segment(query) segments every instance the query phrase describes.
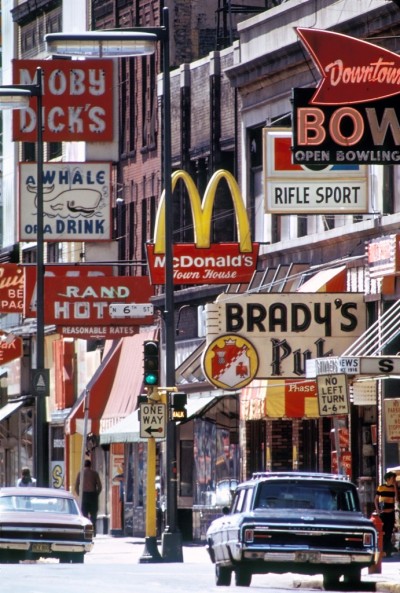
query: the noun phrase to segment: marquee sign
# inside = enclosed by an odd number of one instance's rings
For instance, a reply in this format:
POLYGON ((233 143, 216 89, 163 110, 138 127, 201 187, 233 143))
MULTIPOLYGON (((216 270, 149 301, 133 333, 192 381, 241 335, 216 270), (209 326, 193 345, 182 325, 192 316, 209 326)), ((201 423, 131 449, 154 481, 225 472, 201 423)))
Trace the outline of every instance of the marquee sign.
MULTIPOLYGON (((364 295, 360 293, 281 293, 278 300, 275 294, 246 294, 241 295, 225 294, 220 295, 215 303, 206 305, 207 327, 207 353, 216 339, 235 336, 237 340, 248 340, 257 355, 256 370, 252 377, 261 379, 274 378, 299 378, 306 375, 306 361, 313 358, 337 356, 344 351, 365 331, 366 321, 364 295)), ((231 379, 232 389, 242 382, 239 374, 235 382, 231 379)), ((216 373, 207 373, 208 380, 216 378, 216 373)))
POLYGON ((292 163, 292 134, 290 129, 278 128, 264 128, 263 133, 264 184, 266 212, 284 214, 300 214, 309 213, 324 214, 332 212, 336 214, 341 210, 350 213, 364 213, 368 211, 368 179, 366 166, 342 164, 333 165, 327 164, 318 167, 292 163))
POLYGON ((398 274, 400 271, 400 235, 396 234, 384 236, 372 240, 367 244, 366 248, 369 273, 371 278, 379 278, 387 275, 398 274))
MULTIPOLYGON (((173 173, 172 178, 172 192, 179 180, 183 181, 189 196, 194 227, 195 243, 173 244, 173 268, 174 284, 231 284, 249 282, 256 267, 259 245, 251 242, 250 227, 245 206, 239 188, 235 179, 229 171, 221 170, 217 171, 211 178, 208 184, 202 202, 196 186, 189 174, 184 171, 180 170, 173 173), (218 185, 222 179, 226 181, 230 190, 236 215, 236 222, 239 241, 234 243, 223 243, 211 244, 211 223, 213 207, 218 185)), ((147 244, 147 256, 152 284, 165 284, 165 192, 162 193, 158 209, 155 227, 155 239, 154 243, 147 244)))
MULTIPOLYGON (((44 239, 49 242, 72 241, 111 241, 111 163, 97 162, 90 163, 76 162, 74 163, 44 163, 43 168, 43 187, 44 239)), ((37 165, 33 163, 20 163, 19 183, 20 187, 19 238, 22 241, 36 241, 37 207, 37 165)))
POLYGON ((397 96, 400 92, 400 57, 396 54, 373 44, 331 31, 297 28, 297 32, 323 77, 317 89, 294 89, 293 99, 294 111, 293 158, 295 163, 322 164, 334 163, 393 164, 400 162, 400 110, 397 96))
MULTIPOLYGON (((113 141, 113 60, 66 60, 51 60, 13 60, 13 84, 35 84, 36 70, 39 66, 43 71, 43 141, 48 142, 75 141, 98 142, 113 141)), ((31 97, 29 109, 15 110, 13 117, 13 141, 33 142, 37 141, 37 116, 36 97, 31 97)))

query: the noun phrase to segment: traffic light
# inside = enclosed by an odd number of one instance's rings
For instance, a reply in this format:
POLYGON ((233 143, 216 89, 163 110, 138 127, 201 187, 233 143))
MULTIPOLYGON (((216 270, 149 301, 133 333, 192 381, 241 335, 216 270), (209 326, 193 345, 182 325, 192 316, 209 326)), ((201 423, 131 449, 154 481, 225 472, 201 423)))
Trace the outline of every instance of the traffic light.
POLYGON ((182 392, 172 392, 170 398, 171 416, 171 420, 179 421, 187 419, 187 412, 186 408, 187 400, 187 394, 182 392))
POLYGON ((151 387, 158 386, 160 381, 160 363, 159 342, 155 340, 148 340, 144 342, 144 386, 151 387))

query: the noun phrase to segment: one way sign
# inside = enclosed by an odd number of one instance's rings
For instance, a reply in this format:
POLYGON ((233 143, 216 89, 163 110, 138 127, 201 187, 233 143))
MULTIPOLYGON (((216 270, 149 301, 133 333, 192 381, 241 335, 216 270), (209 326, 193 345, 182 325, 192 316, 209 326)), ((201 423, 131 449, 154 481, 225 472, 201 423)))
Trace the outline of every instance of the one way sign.
POLYGON ((142 403, 140 406, 140 438, 147 438, 152 437, 159 438, 165 438, 166 412, 166 405, 162 403, 142 403))

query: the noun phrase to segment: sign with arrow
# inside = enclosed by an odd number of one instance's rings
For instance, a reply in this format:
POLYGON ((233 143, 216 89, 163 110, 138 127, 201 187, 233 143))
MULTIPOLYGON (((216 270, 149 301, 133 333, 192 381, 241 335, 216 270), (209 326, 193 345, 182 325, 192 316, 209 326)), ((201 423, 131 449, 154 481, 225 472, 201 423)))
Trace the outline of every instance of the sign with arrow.
POLYGON ((152 437, 157 438, 165 438, 166 414, 166 404, 155 402, 140 403, 140 438, 148 438, 152 437))

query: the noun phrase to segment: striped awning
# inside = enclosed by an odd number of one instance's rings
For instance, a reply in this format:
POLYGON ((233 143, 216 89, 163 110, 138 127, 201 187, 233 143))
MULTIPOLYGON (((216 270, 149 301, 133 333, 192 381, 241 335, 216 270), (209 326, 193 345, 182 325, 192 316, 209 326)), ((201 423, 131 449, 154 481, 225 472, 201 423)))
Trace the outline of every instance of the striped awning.
POLYGON ((242 389, 241 400, 241 417, 246 420, 256 420, 268 418, 318 418, 319 414, 316 382, 313 380, 294 380, 290 379, 272 380, 254 380, 246 387, 242 389))

